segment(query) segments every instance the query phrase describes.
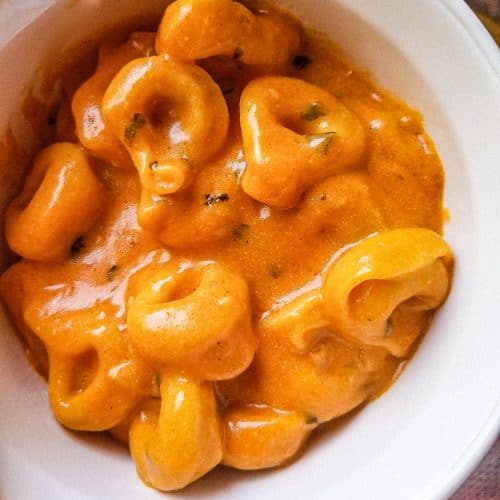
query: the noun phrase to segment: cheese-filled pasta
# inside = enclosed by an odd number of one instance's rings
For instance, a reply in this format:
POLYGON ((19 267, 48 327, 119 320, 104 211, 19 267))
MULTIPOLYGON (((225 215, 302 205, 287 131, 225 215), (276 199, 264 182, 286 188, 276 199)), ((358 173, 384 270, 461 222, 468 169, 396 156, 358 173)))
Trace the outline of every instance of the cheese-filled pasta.
POLYGON ((301 30, 292 18, 276 11, 272 16, 265 9, 258 10, 256 14, 240 3, 229 0, 178 0, 167 7, 159 28, 156 46, 158 53, 165 53, 176 59, 192 61, 218 56, 223 56, 240 61, 261 71, 270 72, 283 70, 301 46, 301 30))
POLYGON ((36 158, 32 169, 25 180, 22 192, 8 207, 5 218, 5 234, 10 247, 17 253, 25 258, 40 261, 60 260, 70 255, 71 247, 76 238, 86 233, 96 221, 105 206, 106 198, 104 187, 93 171, 82 148, 71 143, 55 143, 42 151, 36 158))
POLYGON ((366 135, 363 125, 356 115, 332 95, 318 87, 298 79, 279 77, 265 77, 252 81, 243 92, 240 104, 241 123, 246 157, 248 165, 242 180, 242 188, 250 196, 263 203, 282 208, 289 208, 295 205, 303 192, 325 178, 359 166, 366 148, 366 135))
POLYGON ((75 120, 77 136, 83 146, 90 150, 95 155, 106 160, 116 167, 132 167, 132 161, 126 149, 106 123, 102 111, 102 103, 105 91, 116 74, 124 65, 134 59, 154 54, 155 33, 143 32, 137 32, 131 34, 127 41, 121 44, 111 43, 100 46, 97 69, 93 75, 77 89, 72 101, 72 109, 75 120))
MULTIPOLYGON (((431 138, 426 134, 421 114, 376 85, 370 76, 344 60, 340 52, 325 39, 305 30, 298 20, 265 0, 174 0, 159 18, 141 17, 83 44, 81 56, 58 54, 64 65, 22 105, 25 120, 34 124, 41 151, 33 156, 20 193, 11 201, 5 215, 5 236, 13 255, 12 265, 0 276, 0 293, 33 365, 47 381, 51 410, 62 426, 79 431, 105 431, 129 449, 139 476, 147 485, 162 491, 180 490, 220 465, 247 471, 284 466, 302 455, 316 452, 305 445, 318 426, 344 415, 380 396, 395 381, 451 290, 453 253, 442 237, 444 171, 431 138), (54 89, 50 104, 39 102, 40 89, 54 89)), ((17 155, 5 161, 5 173, 25 160, 17 155)))
POLYGON ((429 229, 415 228, 383 232, 367 238, 348 249, 335 260, 328 272, 323 288, 325 311, 338 333, 366 345, 383 346, 396 356, 405 356, 415 340, 422 332, 430 311, 440 306, 446 298, 450 287, 452 256, 449 246, 439 235, 429 229))
POLYGON ((240 376, 227 382, 217 384, 222 398, 230 404, 258 403, 285 410, 290 410, 300 413, 304 419, 324 422, 348 412, 375 394, 388 384, 398 362, 383 349, 350 344, 337 336, 323 310, 323 303, 320 291, 313 291, 274 311, 259 325, 259 346, 251 368, 240 376))
MULTIPOLYGON (((240 187, 235 173, 228 166, 241 168, 242 162, 241 144, 234 140, 237 131, 231 130, 229 137, 230 142, 213 161, 208 162, 194 177, 190 186, 183 191, 169 195, 159 196, 146 190, 142 190, 138 210, 138 221, 143 228, 153 233, 167 246, 182 249, 205 247, 224 241, 232 240, 234 232, 248 215, 247 197, 240 187)), ((256 207, 252 207, 252 212, 256 211, 256 207)))
POLYGON ((194 169, 200 167, 218 151, 226 138, 229 122, 227 106, 220 89, 204 70, 192 64, 177 62, 163 56, 153 56, 134 60, 123 67, 111 82, 103 98, 103 112, 106 123, 128 150, 138 171, 143 187, 154 194, 163 195, 176 192, 184 188, 191 182, 194 169))
POLYGON ((129 346, 124 335, 119 330, 116 324, 103 327, 100 317, 107 312, 105 307, 92 309, 59 316, 55 322, 47 309, 34 299, 26 304, 24 315, 27 324, 44 343, 48 350, 50 367, 48 383, 50 403, 55 416, 60 423, 71 429, 92 431, 107 430, 120 423, 151 390, 152 372, 129 346))
POLYGON ((145 483, 163 491, 178 490, 205 474, 219 463, 222 457, 222 441, 212 386, 208 383, 166 373, 161 377, 161 403, 153 400, 145 404, 132 424, 130 431, 130 450, 135 461, 138 473, 145 483))
POLYGON ((274 467, 282 464, 296 454, 311 432, 317 425, 317 421, 313 417, 305 418, 301 413, 280 411, 261 405, 248 405, 231 408, 223 412, 223 464, 243 470, 254 470, 274 467))
POLYGON ((144 357, 156 363, 186 371, 203 380, 218 380, 234 377, 246 369, 252 360, 256 345, 256 341, 252 328, 248 286, 242 278, 219 265, 208 263, 191 267, 167 265, 152 276, 140 288, 137 294, 129 299, 127 322, 130 340, 144 357))

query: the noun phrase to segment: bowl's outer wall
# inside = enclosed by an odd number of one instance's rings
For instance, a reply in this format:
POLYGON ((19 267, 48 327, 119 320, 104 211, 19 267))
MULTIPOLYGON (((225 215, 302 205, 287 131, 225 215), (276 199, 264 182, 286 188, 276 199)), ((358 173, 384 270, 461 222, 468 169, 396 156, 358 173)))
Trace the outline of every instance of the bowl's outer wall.
MULTIPOLYGON (((381 83, 424 113, 427 129, 434 138, 447 172, 446 203, 452 214, 445 233, 457 256, 455 283, 450 299, 439 314, 416 356, 390 391, 336 430, 321 433, 306 450, 302 458, 285 469, 255 473, 243 473, 220 468, 175 497, 208 499, 267 498, 320 498, 385 500, 446 498, 468 474, 497 435, 500 417, 499 390, 500 337, 497 333, 500 272, 496 255, 500 247, 497 194, 500 190, 500 59, 496 48, 462 2, 451 0, 415 0, 404 2, 396 0, 282 0, 308 23, 331 36, 359 66, 368 68, 381 83)), ((45 385, 30 368, 4 314, 0 318, 0 497, 11 500, 67 498, 126 499, 165 498, 141 484, 126 451, 103 436, 81 436, 66 432, 53 421, 47 401, 45 385)), ((19 103, 19 96, 47 55, 60 50, 66 43, 83 38, 89 29, 125 18, 136 9, 159 9, 159 1, 103 1, 62 2, 52 7, 0 51, 0 131, 4 130, 19 103)), ((1 20, 9 6, 0 6, 1 20)))

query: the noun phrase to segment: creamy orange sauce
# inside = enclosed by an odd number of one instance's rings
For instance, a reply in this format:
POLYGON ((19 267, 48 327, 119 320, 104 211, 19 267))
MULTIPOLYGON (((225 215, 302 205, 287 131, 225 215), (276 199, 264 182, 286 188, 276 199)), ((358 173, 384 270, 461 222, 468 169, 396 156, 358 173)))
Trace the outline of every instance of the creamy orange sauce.
POLYGON ((177 10, 197 2, 181 0, 168 9, 158 33, 145 33, 101 46, 98 65, 90 70, 64 72, 62 96, 50 115, 51 141, 81 144, 50 160, 37 159, 23 192, 7 211, 7 235, 10 246, 23 257, 1 276, 0 291, 42 372, 48 373, 50 399, 56 418, 69 428, 80 430, 111 430, 127 441, 143 481, 162 490, 180 489, 221 462, 242 469, 273 467, 292 457, 318 424, 339 416, 384 391, 408 357, 413 343, 426 330, 433 311, 445 298, 449 288, 451 252, 437 234, 442 230, 443 169, 431 138, 425 132, 420 114, 374 84, 368 75, 345 62, 328 42, 304 33, 295 20, 271 9, 255 14, 233 2, 203 0, 184 21, 177 10), (204 38, 184 48, 181 37, 198 18, 204 38), (290 187, 294 175, 295 190, 285 199, 279 173, 290 187), (265 109, 259 107, 270 87, 276 89, 265 109), (259 156, 270 150, 272 164, 259 164, 259 156), (348 281, 368 268, 370 274, 361 282, 348 281), (232 23, 222 35, 211 23, 232 23), (269 39, 264 47, 254 39, 261 31, 269 39), (402 228, 428 228, 432 231, 391 232, 402 228), (363 257, 349 262, 351 245, 363 257), (36 198, 43 210, 26 212, 36 198), (321 135, 323 121, 337 131, 321 135), (264 75, 295 79, 258 80, 264 75), (280 129, 294 140, 287 147, 280 129))

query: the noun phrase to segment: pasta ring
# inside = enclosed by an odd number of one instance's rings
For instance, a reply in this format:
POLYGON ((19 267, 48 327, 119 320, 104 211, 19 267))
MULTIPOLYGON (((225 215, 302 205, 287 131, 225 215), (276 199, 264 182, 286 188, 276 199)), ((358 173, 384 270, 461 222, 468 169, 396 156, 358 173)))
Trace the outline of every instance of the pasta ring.
POLYGON ((435 232, 421 227, 383 232, 367 238, 346 250, 330 267, 323 286, 325 312, 337 332, 346 338, 363 344, 384 347, 396 356, 405 356, 419 334, 422 316, 428 316, 430 311, 440 306, 445 300, 449 292, 451 277, 452 253, 446 242, 435 232), (398 327, 402 324, 406 325, 403 330, 398 327))
POLYGON ((5 227, 7 241, 13 251, 25 258, 40 261, 50 261, 59 260, 69 257, 72 243, 79 237, 91 229, 105 206, 106 195, 103 186, 92 170, 82 149, 74 144, 66 143, 55 143, 42 151, 35 159, 33 167, 26 179, 21 194, 11 202, 6 212, 5 227))
POLYGON ((176 62, 163 55, 134 60, 123 67, 109 85, 103 100, 103 112, 106 123, 128 150, 138 171, 143 188, 155 194, 164 195, 176 192, 186 187, 192 179, 193 171, 215 155, 225 141, 229 124, 229 113, 221 90, 204 70, 192 64, 176 62))
POLYGON ((335 335, 323 310, 322 297, 318 289, 297 298, 292 302, 270 313, 259 325, 259 346, 252 364, 248 370, 235 379, 216 383, 222 401, 229 405, 262 404, 308 416, 313 420, 321 423, 346 413, 381 391, 390 381, 398 362, 383 349, 354 345, 335 335))
POLYGON ((241 277, 214 263, 208 263, 190 267, 182 266, 177 269, 170 265, 161 268, 140 287, 138 294, 129 299, 127 322, 129 338, 141 355, 161 366, 183 370, 202 380, 217 380, 231 378, 245 370, 251 362, 256 348, 256 341, 252 328, 248 286, 241 277))
POLYGON ((360 165, 365 153, 367 141, 364 126, 356 115, 325 90, 306 82, 297 79, 284 77, 264 77, 252 81, 243 92, 240 103, 240 116, 245 153, 248 165, 242 180, 242 188, 250 196, 263 203, 281 208, 290 208, 294 206, 303 192, 325 178, 354 169, 360 165))
POLYGON ((151 378, 144 378, 137 360, 124 358, 111 360, 104 350, 95 351, 91 347, 87 352, 74 356, 61 355, 53 350, 49 350, 49 356, 50 364, 48 386, 49 398, 53 412, 57 420, 64 426, 74 430, 95 431, 109 430, 121 422, 136 406, 143 399, 147 396, 151 382, 151 378), (79 360, 87 358, 91 359, 94 355, 98 365, 88 371, 78 372, 79 360), (139 384, 137 381, 138 374, 142 379, 139 384), (87 386, 87 376, 91 379, 87 386), (82 381, 74 384, 77 379, 82 381), (81 382, 83 389, 78 387, 81 382))
POLYGON ((161 404, 157 401, 150 401, 141 410, 131 425, 129 437, 129 447, 139 475, 146 484, 163 491, 178 490, 202 476, 218 464, 222 457, 222 444, 213 391, 210 383, 196 381, 186 378, 164 373, 161 379, 161 404))
POLYGON ((317 424, 314 420, 295 412, 279 411, 266 406, 251 405, 247 406, 239 406, 225 410, 222 416, 223 439, 224 447, 222 462, 225 465, 244 470, 254 470, 274 467, 282 464, 295 455, 317 424))
POLYGON ((138 220, 141 227, 153 233, 165 245, 176 248, 189 248, 195 246, 206 246, 231 237, 246 215, 245 208, 247 197, 242 191, 233 173, 227 167, 227 157, 236 160, 243 154, 237 142, 237 147, 231 145, 231 152, 225 146, 221 159, 217 159, 209 163, 197 174, 189 188, 182 192, 173 195, 159 196, 143 189, 141 195, 138 211, 138 220), (228 171, 227 176, 221 177, 220 172, 228 171))
POLYGON ((24 312, 25 321, 30 328, 46 345, 49 356, 49 376, 48 380, 49 398, 53 412, 57 420, 66 427, 76 430, 99 431, 111 429, 127 417, 137 404, 151 392, 152 371, 144 363, 129 347, 123 333, 113 324, 103 328, 98 318, 102 308, 97 308, 69 313, 61 317, 55 329, 53 321, 46 323, 43 310, 35 300, 28 304, 24 312))
POLYGON ((229 0, 177 0, 167 7, 158 31, 156 47, 159 54, 166 54, 178 60, 193 61, 216 56, 224 56, 232 58, 265 72, 274 72, 283 70, 299 50, 302 43, 301 31, 298 25, 291 17, 274 12, 272 16, 263 13, 256 15, 240 3, 229 0))
POLYGON ((97 156, 107 161, 116 167, 134 167, 131 159, 126 149, 110 130, 102 115, 102 105, 103 97, 108 86, 114 77, 124 65, 134 59, 154 54, 155 33, 137 32, 131 34, 130 38, 123 44, 105 44, 100 47, 99 52, 98 65, 94 74, 78 88, 73 97, 71 106, 76 125, 76 133, 81 144, 97 156))

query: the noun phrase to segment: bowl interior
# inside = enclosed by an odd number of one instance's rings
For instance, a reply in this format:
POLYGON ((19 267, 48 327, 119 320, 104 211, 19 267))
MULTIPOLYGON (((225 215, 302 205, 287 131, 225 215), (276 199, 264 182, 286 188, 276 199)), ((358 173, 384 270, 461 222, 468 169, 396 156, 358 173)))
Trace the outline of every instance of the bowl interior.
MULTIPOLYGON (((452 214, 444 234, 458 256, 453 291, 447 303, 438 314, 418 353, 389 392, 351 417, 332 424, 317 434, 300 459, 284 469, 246 474, 221 467, 176 496, 184 498, 308 498, 325 497, 366 499, 437 498, 447 496, 471 468, 494 437, 499 420, 498 395, 500 336, 496 335, 493 299, 498 297, 499 270, 493 255, 500 242, 492 228, 497 226, 494 197, 500 186, 500 172, 498 168, 500 108, 498 69, 483 32, 460 2, 424 0, 419 2, 326 0, 284 0, 280 2, 300 15, 309 24, 327 34, 347 52, 359 67, 366 67, 386 87, 424 113, 426 125, 441 155, 447 175, 445 204, 452 214)), ((14 499, 29 498, 34 490, 39 492, 38 498, 97 498, 116 499, 161 497, 159 493, 146 488, 137 478, 127 451, 104 436, 67 432, 55 423, 48 406, 45 383, 34 373, 26 361, 4 313, 0 317, 0 381, 2 386, 0 421, 0 497, 14 499)), ((44 60, 63 46, 85 37, 90 29, 108 26, 139 12, 158 12, 166 2, 120 0, 118 12, 114 2, 61 2, 53 6, 0 51, 0 67, 5 68, 0 79, 0 131, 5 130, 16 113, 20 95, 44 60)), ((0 195, 2 206, 7 195, 4 188, 0 195)), ((13 125, 21 128, 18 112, 13 125)))

